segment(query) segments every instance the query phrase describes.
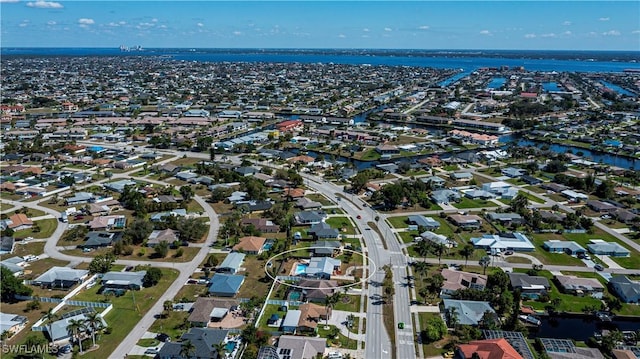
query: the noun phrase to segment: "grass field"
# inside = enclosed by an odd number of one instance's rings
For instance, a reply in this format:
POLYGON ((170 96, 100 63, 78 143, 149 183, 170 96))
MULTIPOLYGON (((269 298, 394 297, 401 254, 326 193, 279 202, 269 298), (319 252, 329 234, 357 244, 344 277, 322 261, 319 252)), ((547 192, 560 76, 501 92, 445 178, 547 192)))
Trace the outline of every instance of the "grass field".
POLYGON ((335 304, 334 309, 337 310, 347 311, 354 312, 359 312, 361 304, 361 295, 344 295, 339 302, 335 304))
POLYGON ((255 256, 248 255, 245 259, 242 265, 246 270, 237 274, 245 275, 245 281, 238 293, 237 298, 250 298, 256 296, 260 298, 266 297, 272 282, 271 278, 268 277, 264 270, 266 260, 260 260, 255 256))
POLYGON ((348 217, 344 217, 340 216, 341 217, 331 217, 327 218, 325 222, 333 228, 337 229, 343 234, 352 235, 356 233, 352 223, 348 217))
POLYGON ((493 203, 488 201, 480 200, 475 200, 464 197, 459 201, 461 202, 453 203, 453 206, 459 209, 479 208, 492 207, 497 206, 493 203))
POLYGON ((392 217, 388 217, 387 219, 390 224, 395 228, 408 228, 408 223, 406 222, 408 217, 409 216, 396 216, 392 217))
POLYGON ((185 324, 186 320, 190 314, 185 311, 171 311, 166 318, 160 318, 154 321, 152 325, 150 326, 149 331, 159 333, 164 333, 168 335, 172 338, 172 341, 175 341, 181 337, 187 330, 185 324))
POLYGON ((34 232, 33 229, 34 228, 17 231, 13 234, 15 238, 22 238, 31 237, 40 239, 47 238, 51 237, 56 228, 58 224, 58 219, 42 219, 44 220, 35 221, 33 225, 37 224, 40 229, 38 232, 34 232))

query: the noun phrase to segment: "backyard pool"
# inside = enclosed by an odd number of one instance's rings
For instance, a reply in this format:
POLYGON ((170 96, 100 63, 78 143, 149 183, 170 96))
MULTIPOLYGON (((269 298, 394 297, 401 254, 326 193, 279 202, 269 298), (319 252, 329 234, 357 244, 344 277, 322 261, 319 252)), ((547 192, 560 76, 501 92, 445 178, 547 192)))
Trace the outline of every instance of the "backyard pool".
POLYGON ((300 299, 301 295, 301 293, 297 291, 294 291, 289 294, 289 300, 294 301, 298 301, 300 299))
POLYGON ((295 274, 295 275, 299 275, 307 273, 306 272, 307 265, 306 264, 298 263, 297 265, 296 263, 295 274))
POLYGON ((266 251, 270 250, 273 246, 274 242, 270 240, 269 240, 265 242, 263 246, 263 250, 267 250, 266 251))
POLYGON ((232 353, 234 350, 237 344, 235 341, 230 341, 226 343, 225 348, 227 352, 232 353))

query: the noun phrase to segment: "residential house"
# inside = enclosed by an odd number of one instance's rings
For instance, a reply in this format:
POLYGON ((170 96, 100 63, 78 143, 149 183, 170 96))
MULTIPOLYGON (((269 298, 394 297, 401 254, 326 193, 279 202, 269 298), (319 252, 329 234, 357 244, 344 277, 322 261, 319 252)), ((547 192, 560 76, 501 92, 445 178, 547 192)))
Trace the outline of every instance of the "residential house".
POLYGON ((15 256, 16 257, 11 257, 4 260, 0 261, 0 266, 10 270, 13 274, 13 275, 17 277, 24 274, 24 266, 26 265, 26 261, 23 257, 15 256))
POLYGON ((327 217, 326 213, 318 211, 304 211, 300 212, 295 212, 294 217, 297 225, 312 225, 317 224, 323 222, 327 217))
POLYGON ((441 273, 444 279, 440 294, 441 298, 450 298, 457 290, 468 289, 484 290, 487 282, 487 276, 474 273, 447 269, 443 269, 441 273))
POLYGON ((115 272, 111 271, 104 274, 101 279, 101 284, 103 288, 108 289, 140 290, 143 286, 143 280, 146 274, 146 271, 128 272, 115 272))
POLYGON ((517 178, 522 176, 526 174, 526 171, 522 169, 514 167, 506 167, 501 170, 501 174, 508 177, 513 178, 517 178))
POLYGON ((431 176, 429 177, 424 177, 419 179, 424 183, 429 184, 430 184, 432 189, 439 189, 444 187, 447 181, 437 176, 431 176))
POLYGON ((227 255, 221 264, 217 267, 217 272, 222 273, 227 273, 234 274, 238 272, 243 262, 246 255, 242 253, 232 252, 227 255))
POLYGON ((90 271, 63 267, 54 266, 31 282, 33 283, 31 284, 43 287, 65 289, 70 288, 77 284, 82 283, 87 277, 90 271))
POLYGON ((637 220, 638 219, 638 215, 628 210, 624 209, 617 209, 614 213, 615 218, 619 221, 626 224, 631 224, 637 220))
POLYGON ((88 233, 83 244, 79 245, 79 247, 84 248, 95 248, 111 246, 116 242, 122 239, 124 233, 119 232, 93 231, 88 233))
POLYGON ((547 338, 539 338, 543 348, 547 355, 552 359, 605 359, 602 353, 596 348, 576 347, 573 341, 569 339, 547 338))
POLYGON ((234 251, 241 251, 247 254, 258 255, 262 253, 264 248, 263 248, 267 238, 262 237, 250 236, 239 238, 239 242, 233 248, 234 251))
POLYGON ((587 194, 577 192, 572 190, 567 189, 562 191, 561 190, 561 194, 572 202, 578 202, 586 200, 589 198, 587 194))
POLYGON ((312 252, 314 257, 320 257, 327 256, 332 257, 340 252, 341 243, 337 241, 332 241, 318 240, 310 247, 310 251, 312 252))
POLYGON ((609 213, 614 212, 619 208, 614 205, 610 203, 597 200, 586 200, 586 205, 594 211, 596 212, 603 213, 609 213))
POLYGON ((292 199, 297 200, 304 197, 305 193, 305 190, 301 188, 294 188, 288 187, 284 189, 283 196, 288 197, 292 199))
POLYGON ((536 299, 542 295, 547 293, 551 288, 549 281, 545 277, 539 276, 531 276, 525 273, 509 273, 509 275, 511 286, 514 290, 520 290, 522 296, 527 298, 536 299))
MULTIPOLYGON (((85 308, 85 313, 75 315, 71 316, 65 317, 50 324, 44 326, 50 340, 54 343, 61 343, 65 342, 69 340, 71 336, 70 331, 67 329, 70 322, 73 321, 80 321, 82 322, 86 320, 89 313, 94 311, 94 309, 90 307, 85 308)), ((99 316, 100 320, 102 323, 103 327, 107 327, 107 324, 104 320, 102 316, 99 316)))
POLYGON ((543 243, 543 248, 552 253, 566 253, 570 255, 575 255, 582 254, 586 253, 586 249, 577 243, 573 241, 550 240, 543 243))
POLYGON ((198 177, 198 174, 188 171, 183 171, 175 174, 174 177, 175 177, 180 180, 184 181, 188 181, 198 177))
POLYGON ((312 257, 309 261, 307 268, 305 270, 304 275, 310 277, 314 277, 322 279, 330 279, 334 272, 339 272, 341 265, 341 260, 329 257, 312 257))
POLYGON ((297 331, 303 333, 316 333, 318 324, 320 321, 329 319, 331 315, 331 309, 324 306, 319 305, 311 303, 306 303, 299 306, 300 316, 298 323, 297 331))
POLYGON ((461 200, 461 196, 459 192, 453 190, 447 189, 438 189, 431 192, 431 198, 435 203, 448 205, 450 203, 454 202, 458 202, 461 200))
POLYGON ((191 328, 189 331, 181 336, 181 341, 177 342, 168 342, 163 345, 156 356, 159 359, 170 359, 181 358, 186 359, 209 358, 224 358, 227 353, 218 353, 216 348, 218 344, 224 344, 229 334, 229 330, 208 328, 191 328), (187 341, 194 345, 194 349, 189 356, 184 356, 183 343, 187 341))
POLYGON ((2 236, 0 239, 0 254, 9 254, 13 252, 15 245, 15 239, 11 236, 2 236))
POLYGON ((245 276, 241 275, 225 274, 216 273, 211 279, 209 283, 208 293, 213 296, 224 297, 235 297, 237 294, 245 279, 245 276))
POLYGON ((506 182, 501 181, 492 182, 483 184, 482 187, 483 190, 505 199, 512 199, 516 197, 518 193, 518 189, 514 187, 510 184, 506 182))
POLYGON ((248 213, 261 212, 268 210, 273 206, 273 202, 270 200, 252 200, 248 201, 239 201, 235 202, 235 207, 239 209, 244 213, 248 213))
POLYGON ((92 230, 105 230, 120 229, 124 229, 126 225, 126 215, 110 215, 106 216, 97 217, 93 218, 88 224, 89 228, 92 230))
POLYGON ((453 359, 524 359, 509 343, 505 338, 500 338, 498 339, 475 340, 465 344, 460 344, 457 348, 453 359))
POLYGON ((428 230, 437 230, 440 226, 440 222, 431 217, 427 217, 420 215, 411 215, 407 217, 407 222, 412 225, 417 225, 418 228, 422 227, 428 230))
POLYGON ((630 251, 618 243, 616 242, 605 242, 604 240, 596 239, 592 239, 587 246, 589 252, 599 255, 606 255, 616 257, 630 257, 630 251))
POLYGON ((185 217, 187 214, 186 209, 178 208, 180 209, 176 209, 166 212, 161 212, 153 214, 149 219, 153 222, 158 222, 162 221, 165 217, 171 216, 178 217, 185 217))
POLYGON ((193 305, 189 316, 187 320, 191 323, 192 326, 199 327, 206 327, 211 323, 217 323, 224 319, 228 313, 237 310, 240 302, 235 299, 229 299, 206 297, 198 297, 193 305))
POLYGON ((255 229, 263 233, 276 233, 280 231, 280 227, 272 222, 273 221, 263 218, 243 218, 240 222, 242 226, 246 226, 253 225, 255 229))
POLYGON ((9 333, 13 335, 21 331, 26 325, 28 321, 27 317, 22 316, 14 314, 6 313, 0 313, 0 333, 5 333, 5 332, 9 333))
POLYGON ((92 193, 86 192, 76 192, 72 197, 66 198, 65 197, 65 202, 67 206, 72 206, 91 202, 94 200, 94 196, 92 193))
POLYGON ((9 228, 13 230, 13 231, 17 231, 29 229, 33 227, 33 221, 26 216, 28 215, 21 213, 16 213, 18 214, 11 215, 6 222, 6 227, 4 228, 9 228))
POLYGON ((151 232, 145 244, 149 247, 154 247, 163 241, 167 242, 167 243, 171 244, 178 240, 178 233, 172 229, 168 228, 163 230, 155 230, 151 232))
POLYGON ((113 182, 104 184, 104 188, 115 192, 121 193, 123 192, 125 187, 128 186, 134 186, 138 183, 137 182, 133 180, 132 180, 125 179, 113 182))
POLYGON ((460 300, 450 299, 443 299, 443 307, 444 311, 447 315, 453 311, 457 314, 457 323, 461 325, 468 325, 477 326, 482 319, 485 312, 489 312, 494 315, 497 315, 489 302, 481 301, 460 300))
POLYGON ((310 199, 304 197, 298 199, 295 204, 295 207, 300 208, 304 210, 311 210, 318 209, 322 208, 322 204, 318 202, 310 200, 310 199))
POLYGON ((565 275, 556 275, 554 279, 558 282, 558 287, 562 292, 579 296, 583 296, 587 295, 598 299, 602 299, 604 290, 604 286, 596 278, 580 278, 575 276, 565 275))
POLYGON ((239 168, 235 168, 234 171, 245 177, 249 176, 253 176, 255 174, 259 172, 260 171, 256 168, 252 167, 237 167, 239 168))
POLYGON ((455 181, 460 182, 468 182, 472 180, 473 178, 473 174, 469 172, 455 172, 450 174, 450 178, 455 181))
POLYGON ((388 155, 399 154, 400 150, 394 145, 389 145, 383 144, 375 147, 375 151, 380 154, 383 155, 388 155))
POLYGON ((312 279, 302 279, 297 283, 297 287, 293 288, 292 292, 301 292, 303 301, 306 301, 320 303, 324 303, 326 297, 331 296, 335 291, 338 285, 336 281, 332 280, 312 279))
POLYGON ((537 185, 543 183, 543 181, 535 177, 528 175, 522 175, 520 178, 522 181, 529 185, 537 185))
POLYGON ((623 302, 628 303, 640 303, 640 281, 633 281, 626 276, 620 275, 614 275, 609 281, 609 285, 611 289, 623 302))
POLYGON ((481 227, 482 221, 481 217, 474 215, 469 215, 453 214, 448 217, 451 222, 455 225, 464 229, 477 229, 481 227))
POLYGON ((516 224, 521 224, 525 223, 524 218, 520 215, 516 213, 505 213, 487 212, 485 216, 492 222, 497 222, 503 225, 503 226, 507 226, 513 223, 516 224))
POLYGON ((313 359, 324 353, 327 346, 326 339, 306 336, 282 335, 278 338, 277 347, 267 346, 262 347, 258 354, 258 358, 270 358, 274 359, 278 358, 297 359, 313 359))
POLYGON ((509 250, 527 252, 533 251, 535 247, 527 237, 521 233, 515 232, 513 233, 485 234, 481 237, 471 238, 471 242, 473 243, 474 247, 484 249, 491 252, 492 256, 509 250))
POLYGON ((339 232, 337 229, 333 228, 328 224, 324 222, 320 222, 320 223, 312 225, 308 231, 308 233, 312 235, 315 239, 337 239, 339 236, 339 232))

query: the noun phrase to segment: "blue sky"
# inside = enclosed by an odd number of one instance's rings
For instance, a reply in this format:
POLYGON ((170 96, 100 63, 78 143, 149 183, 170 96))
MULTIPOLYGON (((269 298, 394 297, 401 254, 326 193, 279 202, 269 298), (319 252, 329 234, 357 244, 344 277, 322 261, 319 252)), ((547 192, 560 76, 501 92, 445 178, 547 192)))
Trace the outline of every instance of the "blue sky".
POLYGON ((116 47, 120 46, 208 48, 387 48, 420 49, 535 49, 562 50, 640 50, 640 1, 460 1, 367 2, 319 1, 252 2, 246 1, 223 2, 219 1, 62 1, 37 0, 0 0, 1 47, 116 47))

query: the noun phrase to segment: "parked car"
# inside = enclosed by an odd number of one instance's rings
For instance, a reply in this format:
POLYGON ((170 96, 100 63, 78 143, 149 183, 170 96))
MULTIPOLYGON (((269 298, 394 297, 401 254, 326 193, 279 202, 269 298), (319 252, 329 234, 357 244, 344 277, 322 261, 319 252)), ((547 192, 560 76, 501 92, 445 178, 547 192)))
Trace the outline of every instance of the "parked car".
POLYGON ((512 255, 514 252, 512 250, 508 250, 504 252, 504 255, 512 255))
POLYGON ((362 218, 361 215, 357 215, 357 219, 361 219, 362 218))
POLYGON ((398 328, 400 329, 404 329, 405 325, 404 322, 399 322, 398 324, 398 328))
POLYGON ((605 270, 604 269, 604 267, 600 264, 596 264, 594 267, 594 269, 598 270, 599 271, 605 270))
POLYGON ((149 348, 145 350, 144 354, 155 355, 159 353, 157 352, 159 352, 157 348, 149 348))

